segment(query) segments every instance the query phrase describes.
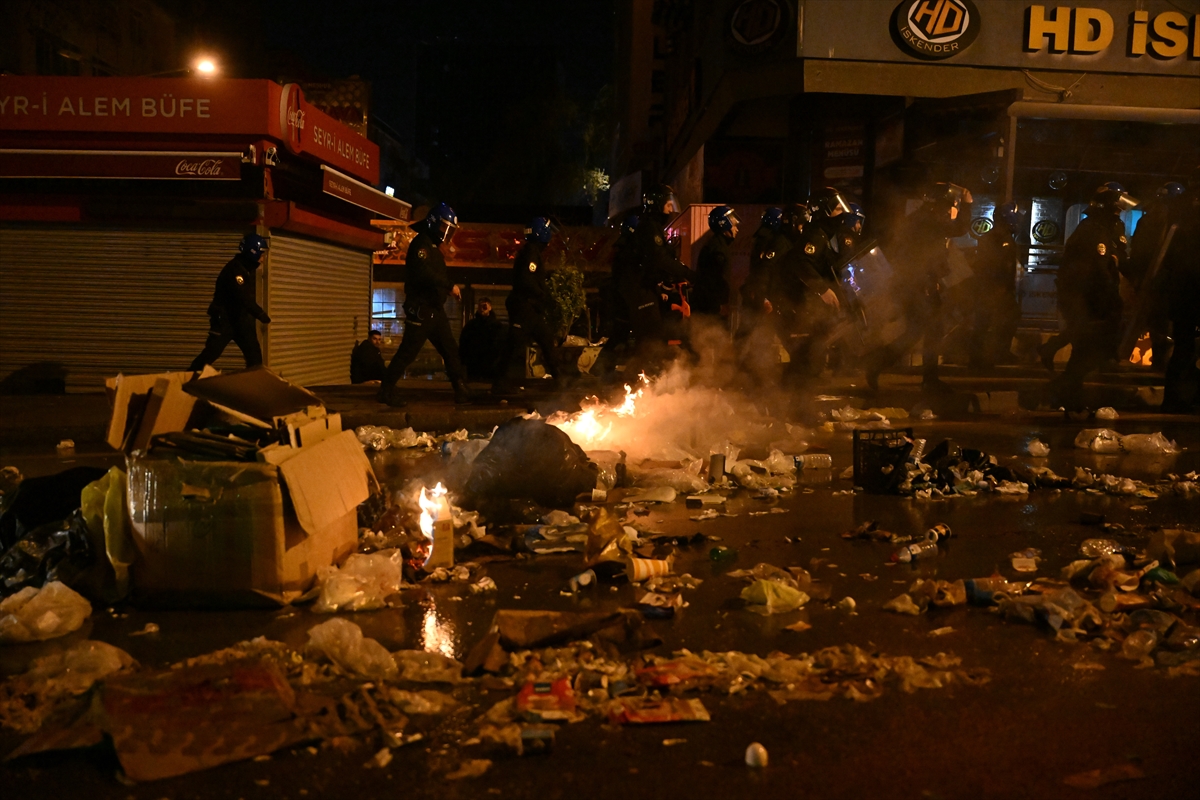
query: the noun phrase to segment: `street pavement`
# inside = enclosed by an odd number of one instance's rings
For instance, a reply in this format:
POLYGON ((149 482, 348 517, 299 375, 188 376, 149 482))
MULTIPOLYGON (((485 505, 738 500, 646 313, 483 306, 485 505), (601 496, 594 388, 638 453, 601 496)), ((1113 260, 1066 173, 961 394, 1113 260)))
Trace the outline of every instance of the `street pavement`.
MULTIPOLYGON (((801 654, 851 643, 870 653, 923 658, 946 652, 960 658, 962 669, 989 676, 988 682, 904 692, 890 684, 878 699, 777 702, 764 690, 702 696, 711 722, 619 727, 591 720, 560 727, 551 754, 498 759, 482 777, 450 782, 445 776, 466 759, 486 757, 464 742, 478 727, 470 720, 513 690, 471 689, 474 711, 451 714, 425 725, 426 739, 394 751, 386 768, 364 768, 379 745, 368 736, 344 749, 299 746, 276 753, 269 760, 240 762, 172 779, 130 786, 117 781, 118 763, 107 748, 44 755, 5 764, 0 773, 5 797, 181 798, 419 797, 636 798, 845 798, 1191 797, 1200 777, 1195 744, 1200 713, 1200 679, 1130 662, 1089 642, 1062 643, 1045 627, 1004 620, 982 607, 934 608, 917 617, 889 613, 881 607, 919 578, 980 578, 997 572, 1013 578, 1009 554, 1035 547, 1043 553, 1038 575, 1053 578, 1076 557, 1082 540, 1104 535, 1080 516, 1092 511, 1125 528, 1124 543, 1143 548, 1153 528, 1198 527, 1200 500, 1164 494, 1157 499, 1049 490, 928 501, 853 493, 841 472, 852 463, 850 432, 839 430, 824 440, 835 468, 802 472, 796 490, 769 504, 742 490, 729 498, 726 517, 696 522, 683 503, 652 507, 648 521, 665 533, 708 538, 675 549, 675 571, 704 579, 672 619, 644 623, 662 642, 653 653, 724 651, 801 654), (832 586, 831 599, 785 614, 764 617, 750 612, 738 596, 745 582, 726 573, 761 563, 803 567, 832 586), (891 532, 915 535, 940 522, 956 534, 931 560, 892 565, 890 543, 842 539, 842 533, 872 519, 891 532), (1117 767, 1145 777, 1086 790, 1063 784, 1070 775, 1117 767), (766 769, 749 769, 742 758, 750 742, 763 743, 771 757, 766 769), (737 550, 736 560, 714 563, 708 552, 715 543, 737 550), (785 628, 802 620, 813 626, 802 633, 785 628)), ((944 437, 995 455, 1002 464, 1042 464, 1069 478, 1078 466, 1147 482, 1200 469, 1200 426, 1195 418, 1150 414, 1131 400, 1114 423, 1071 420, 1056 412, 949 413, 904 423, 933 445, 944 437), (1072 446, 1083 427, 1114 427, 1123 434, 1161 431, 1185 450, 1170 457, 1102 456, 1072 446), (1052 448, 1048 459, 1032 460, 1024 448, 1035 436, 1052 448)), ((565 594, 569 579, 583 568, 581 554, 558 554, 494 561, 483 567, 499 591, 474 595, 464 583, 423 584, 405 594, 403 608, 344 615, 389 649, 440 649, 462 659, 484 633, 496 609, 599 611, 633 607, 641 592, 626 582, 565 594)), ((143 667, 162 667, 261 635, 302 649, 308 629, 327 618, 302 607, 268 611, 170 612, 124 607, 95 613, 83 629, 59 641, 0 648, 0 674, 20 673, 31 660, 88 637, 126 649, 143 667), (155 635, 133 636, 150 621, 160 627, 155 635)), ((444 388, 428 385, 422 399, 400 412, 375 405, 363 388, 332 388, 319 392, 352 425, 372 423, 443 431, 461 427, 484 431, 528 407, 550 409, 566 401, 543 395, 454 409, 444 388)), ((39 441, 5 442, 0 459, 36 476, 81 463, 119 463, 93 436, 79 437, 74 452, 55 449, 58 433, 78 421, 44 420, 39 441)), ((389 450, 370 454, 378 476, 388 486, 436 479, 445 465, 436 453, 389 450)), ((917 395, 911 379, 893 375, 872 405, 896 405, 917 395)), ((964 375, 950 380, 959 389, 1018 391, 964 375)), ((10 752, 23 738, 2 730, 0 752, 10 752)), ((1130 399, 1137 388, 1116 381, 1108 390, 1130 399)), ((835 383, 821 389, 833 395, 855 389, 835 383)))

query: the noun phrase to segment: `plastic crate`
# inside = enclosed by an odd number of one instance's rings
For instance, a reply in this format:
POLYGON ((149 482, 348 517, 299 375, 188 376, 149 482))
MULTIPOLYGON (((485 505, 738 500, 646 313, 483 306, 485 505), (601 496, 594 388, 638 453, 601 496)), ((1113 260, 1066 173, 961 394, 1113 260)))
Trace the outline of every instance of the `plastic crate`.
POLYGON ((853 430, 853 455, 854 485, 871 494, 896 494, 906 475, 905 463, 913 447, 913 428, 895 430, 853 430))

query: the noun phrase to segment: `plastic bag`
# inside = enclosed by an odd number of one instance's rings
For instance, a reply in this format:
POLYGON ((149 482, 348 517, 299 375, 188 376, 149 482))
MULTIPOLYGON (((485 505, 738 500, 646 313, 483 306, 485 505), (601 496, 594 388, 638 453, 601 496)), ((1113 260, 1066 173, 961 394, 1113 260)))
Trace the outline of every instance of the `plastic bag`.
POLYGON ((1121 446, 1123 450, 1130 453, 1147 454, 1175 454, 1180 452, 1174 441, 1167 440, 1161 432, 1156 432, 1152 434, 1130 434, 1121 437, 1121 446))
POLYGON ((136 558, 137 553, 133 540, 126 502, 128 483, 126 473, 117 467, 112 467, 104 477, 88 485, 81 493, 81 509, 89 530, 104 542, 104 550, 113 571, 114 585, 107 600, 115 601, 125 597, 129 591, 129 569, 136 558))
POLYGON ((587 457, 598 466, 598 473, 595 488, 606 490, 610 490, 616 487, 619 481, 621 467, 625 462, 625 453, 608 450, 592 450, 586 452, 587 457))
POLYGON ((755 581, 744 589, 739 596, 748 603, 747 609, 765 615, 789 612, 799 608, 809 601, 809 597, 806 593, 777 581, 762 579, 755 581))
POLYGON ((1033 439, 1027 446, 1027 449, 1030 456, 1040 458, 1047 457, 1050 451, 1049 446, 1037 439, 1033 439))
POLYGON ((377 451, 385 450, 393 447, 398 448, 410 448, 419 446, 430 447, 434 444, 434 437, 427 433, 418 434, 412 427, 397 430, 384 426, 372 426, 368 425, 356 428, 355 433, 360 442, 365 446, 377 451))
POLYGON ((385 680, 395 679, 398 673, 397 665, 391 654, 376 640, 364 637, 358 625, 340 618, 334 618, 309 629, 306 649, 311 653, 322 654, 343 670, 369 678, 385 680))
POLYGON ((0 644, 20 643, 45 640, 62 636, 79 629, 92 612, 91 603, 61 582, 51 581, 41 588, 27 587, 0 602, 0 644))
POLYGON ((318 579, 321 585, 321 592, 313 608, 317 613, 331 613, 337 611, 358 611, 378 609, 384 606, 388 597, 398 593, 402 584, 402 558, 399 550, 391 549, 368 555, 352 553, 341 568, 335 566, 325 567, 318 571, 318 579))
POLYGON ((77 510, 65 520, 43 525, 24 534, 0 559, 0 595, 8 594, 27 587, 39 587, 50 581, 58 581, 69 584, 86 583, 91 587, 100 582, 85 574, 95 562, 96 554, 81 512, 77 510))
POLYGON ((1094 452, 1106 454, 1120 453, 1121 449, 1121 435, 1109 429, 1084 429, 1076 437, 1074 443, 1077 448, 1090 450, 1094 452))
POLYGON ((415 682, 454 683, 461 681, 463 667, 462 663, 437 653, 415 650, 405 650, 394 653, 394 660, 399 670, 398 679, 415 682))
POLYGON ((489 444, 475 460, 467 486, 467 493, 477 499, 490 497, 530 499, 549 507, 570 507, 577 495, 590 492, 597 484, 598 466, 587 459, 585 452, 561 430, 542 421, 517 417, 498 427, 489 444))

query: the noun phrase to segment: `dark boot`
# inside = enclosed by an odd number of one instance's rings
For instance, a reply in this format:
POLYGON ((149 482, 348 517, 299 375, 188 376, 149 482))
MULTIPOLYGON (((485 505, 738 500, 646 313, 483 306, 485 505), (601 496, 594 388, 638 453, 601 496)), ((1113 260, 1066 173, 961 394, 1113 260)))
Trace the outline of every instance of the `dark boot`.
POLYGON ((454 401, 456 405, 464 405, 472 402, 470 393, 464 381, 460 380, 456 380, 451 383, 454 391, 454 401))
POLYGON ((382 386, 377 397, 379 402, 392 407, 403 407, 407 405, 407 402, 399 393, 396 386, 382 386))

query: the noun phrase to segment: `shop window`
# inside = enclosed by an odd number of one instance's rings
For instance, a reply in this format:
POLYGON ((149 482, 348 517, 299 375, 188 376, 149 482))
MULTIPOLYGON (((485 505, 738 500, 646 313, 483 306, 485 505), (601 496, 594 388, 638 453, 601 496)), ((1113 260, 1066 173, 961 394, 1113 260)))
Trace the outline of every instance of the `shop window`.
POLYGON ((374 287, 372 293, 371 329, 381 331, 386 343, 395 344, 393 337, 397 342, 403 331, 403 291, 397 288, 374 287))

